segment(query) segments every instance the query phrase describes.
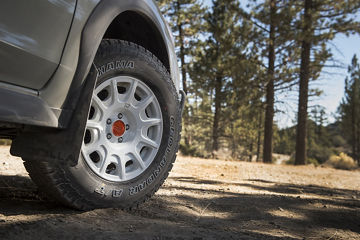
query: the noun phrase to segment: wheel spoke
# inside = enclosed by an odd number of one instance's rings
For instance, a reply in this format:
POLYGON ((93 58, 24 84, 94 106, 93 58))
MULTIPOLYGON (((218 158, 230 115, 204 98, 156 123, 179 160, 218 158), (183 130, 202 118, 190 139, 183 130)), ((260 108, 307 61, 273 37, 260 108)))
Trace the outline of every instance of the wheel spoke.
MULTIPOLYGON (((91 138, 89 142, 84 145, 89 148, 90 147, 93 145, 95 145, 97 149, 99 147, 100 137, 101 139, 101 134, 99 132, 95 131, 89 130, 91 135, 91 138)), ((84 141, 85 143, 85 140, 84 141)))
POLYGON ((92 100, 94 105, 100 110, 102 115, 103 115, 104 111, 108 108, 105 105, 97 95, 93 94, 93 96, 92 100))
POLYGON ((147 137, 143 136, 142 137, 140 141, 142 143, 146 145, 155 149, 158 149, 159 148, 159 144, 147 137))
POLYGON ((142 170, 146 168, 146 167, 141 157, 137 151, 135 151, 131 154, 133 155, 135 159, 133 160, 137 161, 137 162, 142 170))
POLYGON ((153 103, 154 97, 152 96, 150 96, 145 99, 146 100, 141 101, 139 105, 138 104, 138 108, 142 109, 146 109, 149 105, 152 101, 153 103))
POLYGON ((108 154, 107 153, 104 157, 103 155, 103 159, 100 169, 100 173, 102 174, 106 174, 106 171, 107 167, 110 163, 110 158, 108 154))
POLYGON ((136 80, 134 80, 131 84, 131 85, 126 96, 125 101, 127 103, 132 104, 134 101, 135 97, 134 97, 138 84, 136 80))
POLYGON ((100 132, 104 131, 103 130, 103 127, 101 125, 98 121, 88 120, 87 125, 86 123, 86 128, 90 129, 94 129, 99 131, 100 132))
POLYGON ((94 143, 90 143, 92 144, 85 145, 84 150, 84 154, 89 155, 94 152, 99 152, 98 149, 99 151, 98 145, 94 143))
POLYGON ((143 126, 149 127, 154 126, 160 125, 162 122, 162 120, 157 118, 150 118, 152 119, 147 119, 142 121, 143 126))
POLYGON ((112 104, 117 104, 119 101, 119 99, 117 87, 117 83, 116 79, 112 79, 111 84, 111 90, 112 104))
POLYGON ((121 166, 121 168, 119 172, 120 172, 120 178, 123 180, 127 179, 126 178, 126 172, 125 165, 125 161, 120 160, 119 162, 119 166, 121 166))

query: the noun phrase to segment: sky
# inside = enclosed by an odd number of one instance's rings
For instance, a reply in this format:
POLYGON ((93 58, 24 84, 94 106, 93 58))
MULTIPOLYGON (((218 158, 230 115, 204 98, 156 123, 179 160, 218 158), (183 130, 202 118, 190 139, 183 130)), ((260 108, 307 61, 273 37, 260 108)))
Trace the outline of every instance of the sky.
MULTIPOLYGON (((324 92, 321 96, 310 99, 309 106, 320 105, 326 108, 326 112, 328 117, 328 123, 332 123, 336 120, 334 115, 344 95, 345 78, 347 75, 347 66, 350 65, 353 55, 356 54, 360 57, 360 35, 355 35, 347 37, 344 35, 339 35, 328 45, 331 47, 334 59, 340 61, 344 68, 338 68, 326 69, 325 68, 318 81, 311 85, 314 88, 318 88, 324 92)), ((281 102, 276 106, 285 113, 278 113, 275 118, 278 125, 282 128, 294 125, 294 120, 297 113, 297 95, 294 91, 293 92, 285 93, 278 96, 277 100, 281 102), (286 104, 281 103, 286 101, 286 104)))
MULTIPOLYGON (((347 67, 350 65, 353 55, 356 54, 360 57, 360 35, 352 35, 348 37, 342 34, 336 37, 329 45, 332 51, 334 59, 341 62, 344 68, 339 68, 325 69, 316 83, 312 84, 312 87, 317 88, 323 91, 323 93, 320 97, 312 98, 309 103, 309 106, 320 105, 326 108, 326 112, 328 117, 328 123, 332 123, 336 120, 334 115, 344 95, 344 91, 345 79, 347 75, 347 67)), ((288 96, 279 96, 278 100, 287 102, 286 106, 278 104, 278 108, 285 112, 276 114, 275 120, 281 128, 282 128, 294 125, 294 120, 297 113, 297 93, 289 93, 288 96)))
MULTIPOLYGON (((329 46, 332 50, 333 56, 335 60, 340 61, 344 68, 323 69, 324 71, 317 82, 310 87, 318 88, 324 92, 320 97, 312 98, 309 103, 309 106, 320 105, 326 108, 326 112, 328 116, 328 123, 335 121, 334 115, 344 95, 344 81, 347 74, 347 66, 350 65, 353 55, 356 54, 360 57, 360 35, 352 35, 348 37, 342 34, 336 36, 334 40, 329 43, 329 46)), ((297 109, 297 92, 287 92, 289 93, 284 93, 277 97, 278 104, 275 106, 281 111, 276 114, 275 119, 276 122, 280 128, 288 127, 294 125, 294 120, 296 119, 297 109)), ((211 5, 211 0, 205 0, 204 3, 209 6, 211 5)), ((241 0, 241 5, 245 6, 248 0, 241 0)), ((360 20, 360 15, 357 19, 360 20)))

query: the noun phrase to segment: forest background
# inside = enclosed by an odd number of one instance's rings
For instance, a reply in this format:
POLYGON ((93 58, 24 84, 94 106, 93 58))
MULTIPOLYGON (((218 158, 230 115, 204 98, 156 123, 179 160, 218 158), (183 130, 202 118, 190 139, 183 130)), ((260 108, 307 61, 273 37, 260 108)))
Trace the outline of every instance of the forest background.
POLYGON ((187 95, 187 99, 183 117, 183 130, 180 151, 185 155, 208 158, 224 158, 271 163, 277 161, 278 154, 287 155, 287 163, 301 165, 310 163, 315 165, 332 162, 349 162, 342 168, 355 168, 355 163, 360 164, 360 70, 358 58, 355 53, 360 51, 360 45, 346 46, 346 51, 353 50, 352 59, 340 59, 344 54, 341 50, 349 41, 353 43, 360 42, 360 3, 356 0, 340 1, 320 0, 248 0, 244 1, 236 0, 158 0, 161 9, 167 20, 174 35, 183 88, 187 95), (342 99, 319 101, 329 95, 330 90, 343 93, 342 99), (326 108, 337 104, 336 110, 331 112, 326 108))

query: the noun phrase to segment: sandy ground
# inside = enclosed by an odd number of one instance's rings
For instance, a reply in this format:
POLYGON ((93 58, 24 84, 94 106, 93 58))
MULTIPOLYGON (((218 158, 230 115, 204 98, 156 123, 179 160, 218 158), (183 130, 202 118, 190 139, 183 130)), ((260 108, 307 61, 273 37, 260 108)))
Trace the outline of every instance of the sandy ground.
POLYGON ((129 212, 113 209, 106 209, 83 212, 75 211, 38 199, 37 189, 31 181, 22 165, 22 161, 9 155, 7 147, 0 147, 0 239, 180 239, 343 239, 360 239, 360 171, 343 171, 312 166, 298 167, 229 161, 209 160, 179 157, 171 174, 163 188, 149 201, 136 210, 129 212))

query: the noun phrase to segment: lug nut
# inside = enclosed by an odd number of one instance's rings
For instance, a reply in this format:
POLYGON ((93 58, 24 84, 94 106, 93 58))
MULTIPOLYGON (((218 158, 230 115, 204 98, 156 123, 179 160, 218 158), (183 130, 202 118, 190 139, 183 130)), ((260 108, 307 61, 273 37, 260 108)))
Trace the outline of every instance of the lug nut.
POLYGON ((127 123, 126 126, 126 130, 129 130, 130 127, 127 123))
POLYGON ((110 139, 112 138, 112 134, 107 134, 107 138, 110 139))
POLYGON ((121 136, 118 140, 119 143, 122 143, 123 142, 123 138, 121 136))
POLYGON ((109 126, 112 122, 112 120, 111 119, 107 119, 107 123, 109 126))
POLYGON ((119 119, 122 119, 123 118, 123 114, 121 113, 119 113, 118 116, 119 119))

